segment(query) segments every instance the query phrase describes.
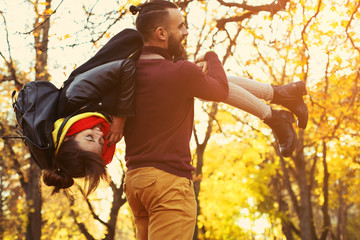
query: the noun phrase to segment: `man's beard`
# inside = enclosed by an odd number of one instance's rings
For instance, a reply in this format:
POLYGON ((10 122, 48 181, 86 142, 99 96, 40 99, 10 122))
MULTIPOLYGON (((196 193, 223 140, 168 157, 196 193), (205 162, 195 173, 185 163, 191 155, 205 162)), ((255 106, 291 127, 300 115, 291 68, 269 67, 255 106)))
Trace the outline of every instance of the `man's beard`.
POLYGON ((174 58, 180 57, 185 55, 185 49, 182 43, 183 39, 183 38, 176 40, 173 35, 174 34, 170 34, 169 36, 168 47, 168 51, 171 56, 176 57, 174 58))

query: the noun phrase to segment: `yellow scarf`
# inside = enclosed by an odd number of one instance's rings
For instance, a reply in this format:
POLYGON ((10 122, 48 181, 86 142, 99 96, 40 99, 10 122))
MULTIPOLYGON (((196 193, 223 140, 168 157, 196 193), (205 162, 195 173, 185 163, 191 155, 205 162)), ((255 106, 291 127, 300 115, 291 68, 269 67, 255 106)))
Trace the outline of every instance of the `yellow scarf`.
POLYGON ((61 125, 65 119, 66 118, 61 118, 57 120, 54 124, 54 129, 52 133, 53 140, 54 142, 54 146, 57 146, 57 147, 55 150, 55 155, 57 154, 60 147, 64 139, 67 132, 72 125, 76 122, 82 119, 92 116, 97 116, 102 118, 106 120, 105 116, 97 112, 86 112, 74 116, 69 119, 65 125, 61 133, 60 139, 59 140, 59 144, 57 145, 57 138, 59 130, 61 125))

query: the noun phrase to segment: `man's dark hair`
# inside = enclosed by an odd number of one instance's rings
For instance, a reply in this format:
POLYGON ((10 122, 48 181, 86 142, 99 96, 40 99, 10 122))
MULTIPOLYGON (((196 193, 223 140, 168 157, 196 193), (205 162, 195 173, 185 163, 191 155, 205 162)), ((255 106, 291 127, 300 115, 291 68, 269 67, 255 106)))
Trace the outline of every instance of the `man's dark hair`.
POLYGON ((150 33, 158 27, 163 25, 166 19, 169 15, 167 9, 171 8, 175 9, 179 8, 173 3, 168 1, 158 0, 157 1, 153 1, 137 6, 130 6, 130 10, 134 15, 139 12, 136 21, 136 28, 143 38, 145 42, 150 35, 150 33))

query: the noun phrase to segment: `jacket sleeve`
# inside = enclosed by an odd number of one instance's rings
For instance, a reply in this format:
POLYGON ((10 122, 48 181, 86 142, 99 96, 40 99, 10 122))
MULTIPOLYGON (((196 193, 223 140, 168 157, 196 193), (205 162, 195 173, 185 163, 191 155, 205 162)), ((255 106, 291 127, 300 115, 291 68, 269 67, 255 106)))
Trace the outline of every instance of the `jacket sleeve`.
POLYGON ((116 103, 114 103, 114 111, 116 116, 134 116, 134 96, 135 84, 134 80, 135 68, 135 63, 129 59, 115 61, 101 65, 74 77, 74 79, 66 91, 66 97, 71 104, 80 106, 85 105, 94 101, 98 101, 108 94, 112 93, 116 88, 116 103))

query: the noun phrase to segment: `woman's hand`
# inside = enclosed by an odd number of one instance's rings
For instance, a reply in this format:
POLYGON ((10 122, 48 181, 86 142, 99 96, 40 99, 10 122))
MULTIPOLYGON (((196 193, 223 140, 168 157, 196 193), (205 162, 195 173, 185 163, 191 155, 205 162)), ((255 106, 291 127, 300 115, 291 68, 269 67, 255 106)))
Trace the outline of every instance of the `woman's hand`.
POLYGON ((105 137, 108 141, 108 146, 115 144, 120 141, 123 136, 123 131, 126 120, 126 117, 117 117, 113 116, 113 120, 110 126, 110 130, 109 131, 105 137))
POLYGON ((207 74, 208 70, 208 65, 207 61, 200 61, 202 62, 198 62, 195 64, 201 68, 203 72, 207 74))
POLYGON ((201 68, 204 73, 207 73, 208 71, 208 63, 206 59, 205 60, 205 55, 201 56, 194 61, 195 64, 201 68))

